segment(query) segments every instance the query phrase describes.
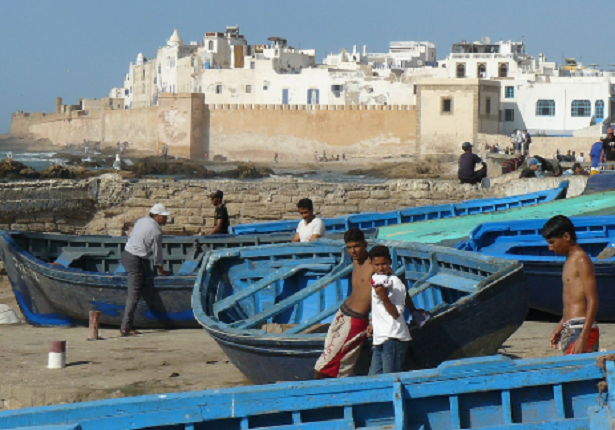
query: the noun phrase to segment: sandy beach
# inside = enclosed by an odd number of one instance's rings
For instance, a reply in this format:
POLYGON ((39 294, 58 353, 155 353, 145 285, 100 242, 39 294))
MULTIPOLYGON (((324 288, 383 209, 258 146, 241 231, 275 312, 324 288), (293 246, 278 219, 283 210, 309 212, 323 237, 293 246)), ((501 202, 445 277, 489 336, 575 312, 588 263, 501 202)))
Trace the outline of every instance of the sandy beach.
MULTIPOLYGON (((200 390, 247 385, 251 383, 230 362, 214 341, 202 330, 145 330, 142 337, 121 338, 117 329, 101 329, 102 341, 87 341, 88 331, 87 327, 59 328, 35 327, 25 324, 0 326, 0 361, 2 368, 0 379, 0 409, 9 409, 157 393, 200 390), (49 340, 67 340, 67 368, 58 370, 46 369, 49 340)), ((556 323, 543 320, 527 321, 502 347, 500 352, 514 358, 557 356, 559 352, 548 348, 548 339, 556 323)), ((601 324, 601 348, 615 349, 615 324, 601 324)), ((18 309, 6 276, 0 280, 0 302, 18 309)))

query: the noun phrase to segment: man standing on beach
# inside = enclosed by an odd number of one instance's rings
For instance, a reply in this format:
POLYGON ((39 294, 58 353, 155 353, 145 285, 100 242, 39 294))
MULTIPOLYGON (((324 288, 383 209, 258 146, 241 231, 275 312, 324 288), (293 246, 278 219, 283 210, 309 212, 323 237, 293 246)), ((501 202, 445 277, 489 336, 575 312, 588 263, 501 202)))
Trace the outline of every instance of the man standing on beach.
POLYGON ((351 294, 344 302, 334 318, 327 335, 323 351, 315 366, 315 379, 319 379, 351 376, 360 354, 362 344, 367 335, 371 305, 371 277, 374 271, 368 256, 367 247, 363 232, 357 228, 350 228, 344 235, 344 241, 353 265, 351 294))
POLYGON ((162 239, 162 231, 161 226, 165 225, 170 212, 162 204, 158 203, 151 208, 149 216, 138 220, 129 236, 127 243, 121 257, 122 263, 127 274, 127 298, 120 331, 122 336, 132 336, 140 334, 133 329, 134 314, 139 300, 142 294, 146 274, 151 271, 149 257, 154 256, 154 264, 161 276, 168 276, 170 273, 163 271, 162 239))
POLYGON ((542 230, 542 234, 549 245, 549 249, 558 255, 567 257, 562 272, 563 288, 563 317, 551 337, 550 342, 552 348, 561 350, 564 354, 575 354, 593 352, 597 352, 599 348, 599 330, 595 320, 598 307, 598 300, 594 267, 590 258, 577 242, 574 226, 570 219, 562 215, 558 215, 547 221, 542 230))
POLYGON ((215 192, 210 194, 210 199, 212 204, 215 208, 215 212, 214 221, 215 224, 213 229, 205 235, 224 234, 229 234, 229 229, 230 223, 227 209, 223 202, 223 192, 219 190, 215 192))
POLYGON ((316 217, 314 213, 313 203, 309 198, 304 198, 299 201, 297 205, 298 210, 302 218, 298 226, 295 234, 291 241, 292 242, 310 242, 325 235, 325 226, 322 220, 316 217))

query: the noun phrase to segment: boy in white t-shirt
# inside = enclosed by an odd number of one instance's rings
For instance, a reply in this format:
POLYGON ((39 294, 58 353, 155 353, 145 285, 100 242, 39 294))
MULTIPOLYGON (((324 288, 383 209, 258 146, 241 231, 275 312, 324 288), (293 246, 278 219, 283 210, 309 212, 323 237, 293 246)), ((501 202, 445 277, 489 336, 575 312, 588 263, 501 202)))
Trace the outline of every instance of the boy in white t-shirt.
POLYGON ((411 338, 404 316, 404 312, 406 304, 407 296, 406 288, 399 278, 391 274, 390 267, 392 263, 389 250, 386 246, 377 245, 370 250, 369 254, 374 273, 372 277, 372 323, 373 337, 372 358, 369 375, 376 375, 386 373, 392 373, 401 371, 408 345, 411 338))
POLYGON ((299 213, 303 219, 300 222, 293 238, 291 242, 310 242, 325 235, 325 227, 323 221, 314 215, 313 203, 309 198, 304 198, 299 201, 297 205, 299 213))

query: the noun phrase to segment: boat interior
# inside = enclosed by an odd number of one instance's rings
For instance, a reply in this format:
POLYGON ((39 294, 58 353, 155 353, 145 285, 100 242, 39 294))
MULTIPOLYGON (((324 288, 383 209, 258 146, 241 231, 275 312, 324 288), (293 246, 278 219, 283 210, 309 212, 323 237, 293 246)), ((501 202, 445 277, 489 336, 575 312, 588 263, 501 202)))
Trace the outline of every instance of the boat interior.
MULTIPOLYGON (((121 255, 128 237, 98 236, 82 236, 60 235, 25 232, 3 232, 2 235, 9 235, 17 246, 27 253, 44 262, 89 272, 108 273, 125 273, 124 269, 121 263, 121 255)), ((214 249, 241 247, 270 243, 289 242, 288 235, 234 236, 218 235, 205 237, 197 236, 163 236, 163 248, 164 270, 168 271, 175 275, 195 275, 204 253, 214 249)))
MULTIPOLYGON (((314 246, 270 246, 240 250, 232 254, 210 259, 208 270, 201 287, 201 298, 206 315, 214 323, 232 332, 243 332, 273 335, 306 334, 321 332, 332 319, 351 290, 352 261, 344 246, 314 246)), ((490 282, 496 273, 504 268, 500 265, 461 256, 456 252, 435 251, 430 252, 409 247, 390 247, 393 263, 392 268, 405 285, 414 301, 416 307, 426 309, 433 315, 443 312, 462 298, 472 294, 490 282)), ((406 311, 407 322, 410 316, 406 311)))

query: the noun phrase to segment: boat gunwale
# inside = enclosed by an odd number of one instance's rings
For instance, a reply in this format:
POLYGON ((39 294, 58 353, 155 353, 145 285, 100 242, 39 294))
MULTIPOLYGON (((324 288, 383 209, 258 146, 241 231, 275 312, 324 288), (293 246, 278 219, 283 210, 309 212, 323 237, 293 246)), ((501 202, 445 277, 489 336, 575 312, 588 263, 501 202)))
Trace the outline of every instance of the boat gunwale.
MULTIPOLYGON (((202 264, 195 282, 192 298, 192 306, 195 318, 208 332, 216 333, 218 337, 222 335, 240 340, 250 339, 259 342, 270 341, 295 343, 309 339, 322 343, 327 333, 298 333, 290 335, 283 333, 263 333, 256 329, 236 329, 215 319, 204 311, 201 291, 206 273, 210 272, 217 260, 226 257, 218 251, 211 251, 202 257, 207 259, 207 264, 202 264)), ((498 266, 499 270, 484 278, 476 285, 476 290, 462 297, 436 315, 436 318, 443 317, 460 305, 472 299, 479 293, 499 283, 508 277, 523 271, 523 266, 518 261, 500 258, 427 244, 420 244, 387 240, 375 240, 373 244, 381 244, 396 248, 411 248, 419 252, 425 252, 428 256, 432 254, 457 255, 478 263, 482 262, 498 266)), ((318 246, 319 242, 312 242, 301 246, 313 247, 318 246)), ((343 251, 343 241, 329 241, 339 245, 343 251)), ((262 247, 275 247, 280 245, 265 245, 262 247)))

